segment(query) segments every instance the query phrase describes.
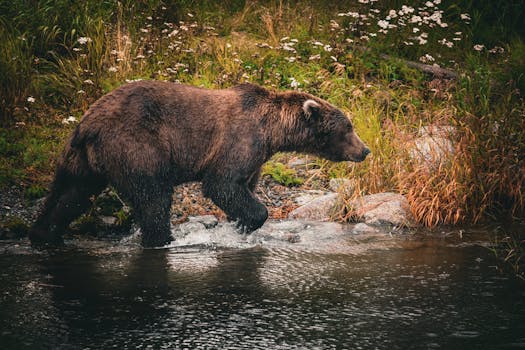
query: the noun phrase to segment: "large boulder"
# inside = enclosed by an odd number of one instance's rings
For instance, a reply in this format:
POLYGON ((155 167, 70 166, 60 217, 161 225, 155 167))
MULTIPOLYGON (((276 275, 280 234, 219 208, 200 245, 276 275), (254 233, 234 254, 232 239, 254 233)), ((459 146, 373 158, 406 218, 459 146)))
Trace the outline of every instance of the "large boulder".
POLYGON ((410 210, 409 204, 406 198, 400 194, 388 192, 367 195, 356 199, 349 203, 359 221, 370 225, 377 226, 388 225, 400 227, 405 226, 411 227, 416 225, 410 210))
POLYGON ((438 165, 443 161, 447 159, 454 154, 454 147, 452 139, 456 132, 454 128, 450 126, 444 126, 429 125, 420 128, 418 137, 414 140, 409 152, 411 158, 427 165, 427 166, 434 167, 438 165))
POLYGON ((289 213, 289 218, 310 220, 317 221, 329 221, 331 217, 334 212, 334 208, 338 201, 339 195, 336 193, 328 193, 314 198, 307 203, 297 208, 289 213))

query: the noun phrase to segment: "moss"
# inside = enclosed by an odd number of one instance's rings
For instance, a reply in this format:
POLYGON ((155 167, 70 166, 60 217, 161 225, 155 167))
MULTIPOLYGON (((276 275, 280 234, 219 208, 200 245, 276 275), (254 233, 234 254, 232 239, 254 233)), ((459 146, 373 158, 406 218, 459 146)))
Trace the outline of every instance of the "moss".
POLYGON ((29 225, 22 219, 16 216, 11 216, 4 219, 0 224, 0 239, 10 239, 21 238, 27 236, 29 228, 29 225))
POLYGON ((297 186, 303 184, 303 179, 296 176, 297 174, 295 170, 287 167, 283 164, 278 162, 269 162, 264 165, 262 171, 262 175, 267 175, 271 176, 274 180, 283 185, 288 186, 297 186))
POLYGON ((29 200, 42 198, 46 195, 47 191, 47 189, 41 185, 35 184, 36 185, 31 185, 26 188, 24 192, 24 196, 29 200))

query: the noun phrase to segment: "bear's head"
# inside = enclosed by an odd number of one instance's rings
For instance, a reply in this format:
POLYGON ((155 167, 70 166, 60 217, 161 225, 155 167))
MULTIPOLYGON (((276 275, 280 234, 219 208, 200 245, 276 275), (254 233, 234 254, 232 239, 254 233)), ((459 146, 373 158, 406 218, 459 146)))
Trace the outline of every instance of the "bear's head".
POLYGON ((303 102, 302 109, 307 126, 313 135, 313 141, 307 147, 307 151, 318 155, 332 161, 349 161, 362 162, 371 151, 361 140, 354 130, 350 119, 340 110, 328 103, 322 100, 309 98, 303 102))

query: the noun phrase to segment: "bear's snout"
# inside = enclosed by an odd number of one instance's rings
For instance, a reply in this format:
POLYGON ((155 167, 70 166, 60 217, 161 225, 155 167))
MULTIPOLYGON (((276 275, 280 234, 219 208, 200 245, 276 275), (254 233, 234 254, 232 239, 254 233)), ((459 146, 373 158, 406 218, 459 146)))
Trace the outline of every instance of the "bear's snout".
POLYGON ((371 153, 370 149, 367 147, 365 147, 362 152, 362 155, 361 156, 363 160, 371 153))

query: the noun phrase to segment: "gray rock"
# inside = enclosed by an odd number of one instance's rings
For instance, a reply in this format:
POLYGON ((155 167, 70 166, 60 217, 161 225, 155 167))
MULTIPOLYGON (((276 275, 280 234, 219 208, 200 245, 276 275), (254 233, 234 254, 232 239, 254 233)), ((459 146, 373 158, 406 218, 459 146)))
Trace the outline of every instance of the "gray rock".
POLYGON ((454 154, 454 146, 451 139, 455 133, 455 129, 451 126, 442 126, 430 125, 419 128, 419 137, 413 141, 413 143, 409 152, 411 158, 432 167, 439 165, 443 161, 447 159, 454 154))
POLYGON ((306 204, 296 209, 289 213, 289 218, 310 220, 321 221, 328 221, 331 217, 334 212, 334 208, 337 203, 338 199, 338 193, 329 193, 319 197, 312 200, 306 204))
POLYGON ((113 216, 99 216, 99 218, 104 225, 111 226, 116 224, 117 220, 117 218, 113 216))
POLYGON ((358 218, 363 222, 369 225, 378 226, 386 225, 397 226, 406 226, 410 227, 415 226, 415 222, 409 208, 409 204, 406 198, 400 194, 388 192, 363 196, 350 202, 350 204, 358 218))
POLYGON ((329 185, 330 189, 335 192, 346 194, 351 194, 354 189, 355 185, 353 181, 349 179, 343 178, 334 178, 330 180, 329 185))
POLYGON ((202 215, 200 216, 192 216, 188 217, 188 222, 193 223, 200 223, 204 225, 206 229, 209 229, 215 227, 218 223, 218 219, 213 215, 202 215))
POLYGON ((369 225, 365 223, 358 223, 354 225, 354 226, 351 230, 352 233, 355 234, 363 234, 378 233, 379 231, 378 229, 369 225))
POLYGON ((295 197, 294 200, 297 204, 302 205, 304 205, 326 194, 327 194, 327 192, 318 190, 306 190, 295 197))
POLYGON ((287 166, 293 168, 303 168, 307 167, 308 163, 308 158, 302 157, 294 157, 287 162, 287 166))

